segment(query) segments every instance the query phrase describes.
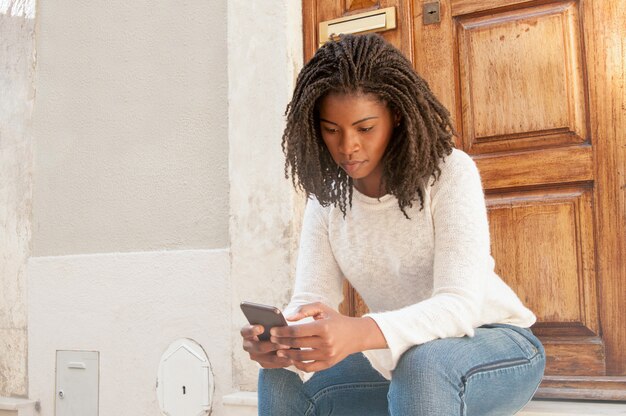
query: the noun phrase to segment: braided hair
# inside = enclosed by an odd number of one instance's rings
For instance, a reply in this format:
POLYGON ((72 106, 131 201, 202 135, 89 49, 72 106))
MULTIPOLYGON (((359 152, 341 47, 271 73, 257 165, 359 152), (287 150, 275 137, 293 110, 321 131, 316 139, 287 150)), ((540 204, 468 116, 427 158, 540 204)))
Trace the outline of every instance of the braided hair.
POLYGON ((347 207, 352 203, 352 180, 343 169, 335 163, 321 136, 318 106, 322 99, 329 93, 360 94, 373 94, 390 108, 391 112, 400 115, 400 125, 396 127, 381 161, 383 170, 382 179, 386 191, 397 198, 400 209, 408 219, 405 209, 419 198, 421 210, 424 204, 423 186, 431 176, 435 182, 440 174, 439 160, 451 153, 454 146, 452 139, 454 132, 449 112, 434 96, 425 80, 420 77, 400 51, 376 34, 359 35, 340 35, 338 40, 330 41, 319 48, 311 60, 305 64, 298 76, 292 99, 285 111, 287 122, 282 138, 282 148, 285 155, 285 177, 291 176, 294 187, 305 191, 307 198, 313 194, 322 206, 337 205, 345 216, 347 207))

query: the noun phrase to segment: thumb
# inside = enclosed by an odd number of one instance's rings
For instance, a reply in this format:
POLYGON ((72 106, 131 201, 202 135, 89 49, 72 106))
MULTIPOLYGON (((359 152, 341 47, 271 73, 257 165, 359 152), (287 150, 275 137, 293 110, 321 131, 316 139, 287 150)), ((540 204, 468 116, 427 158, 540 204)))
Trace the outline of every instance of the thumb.
POLYGON ((300 306, 294 313, 285 318, 289 321, 297 321, 303 319, 307 317, 313 317, 316 319, 321 319, 326 317, 328 308, 327 306, 321 303, 317 302, 300 306))

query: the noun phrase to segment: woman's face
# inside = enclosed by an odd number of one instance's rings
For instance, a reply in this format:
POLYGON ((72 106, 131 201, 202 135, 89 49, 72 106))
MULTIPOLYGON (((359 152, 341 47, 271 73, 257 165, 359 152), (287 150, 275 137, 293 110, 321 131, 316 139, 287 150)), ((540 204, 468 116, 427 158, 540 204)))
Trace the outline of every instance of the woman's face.
POLYGON ((385 190, 379 190, 382 176, 382 167, 381 160, 392 136, 394 127, 399 122, 399 116, 393 114, 386 104, 372 94, 354 94, 330 93, 321 100, 319 108, 320 122, 320 128, 323 140, 335 162, 351 177, 357 190, 371 197, 378 197, 384 195, 385 190))

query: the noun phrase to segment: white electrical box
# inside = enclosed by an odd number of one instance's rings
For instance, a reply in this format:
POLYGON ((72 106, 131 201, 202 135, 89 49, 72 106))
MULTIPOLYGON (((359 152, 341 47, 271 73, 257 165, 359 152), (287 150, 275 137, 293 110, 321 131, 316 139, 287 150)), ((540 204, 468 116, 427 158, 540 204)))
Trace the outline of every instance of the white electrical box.
POLYGON ((201 346, 191 339, 183 338, 173 342, 162 356, 158 371, 157 384, 157 395, 162 414, 168 416, 206 416, 211 409, 214 386, 213 377, 210 364, 206 354, 201 346))
POLYGON ((95 351, 57 351, 56 360, 56 381, 55 416, 98 416, 99 388, 99 353, 95 351))

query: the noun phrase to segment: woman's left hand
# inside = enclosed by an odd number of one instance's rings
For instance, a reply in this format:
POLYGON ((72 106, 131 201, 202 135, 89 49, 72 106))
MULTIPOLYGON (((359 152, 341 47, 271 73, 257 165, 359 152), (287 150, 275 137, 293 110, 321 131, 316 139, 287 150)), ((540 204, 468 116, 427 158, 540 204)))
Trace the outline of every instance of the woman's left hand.
POLYGON ((271 328, 271 342, 296 348, 308 348, 304 350, 286 349, 278 351, 277 355, 291 359, 296 367, 306 372, 319 371, 329 368, 341 361, 350 354, 367 349, 364 341, 369 339, 382 338, 384 349, 384 338, 374 321, 370 318, 357 318, 345 316, 321 303, 315 303, 300 306, 295 314, 286 317, 290 321, 297 321, 307 317, 313 317, 316 321, 309 323, 280 327, 271 328))

